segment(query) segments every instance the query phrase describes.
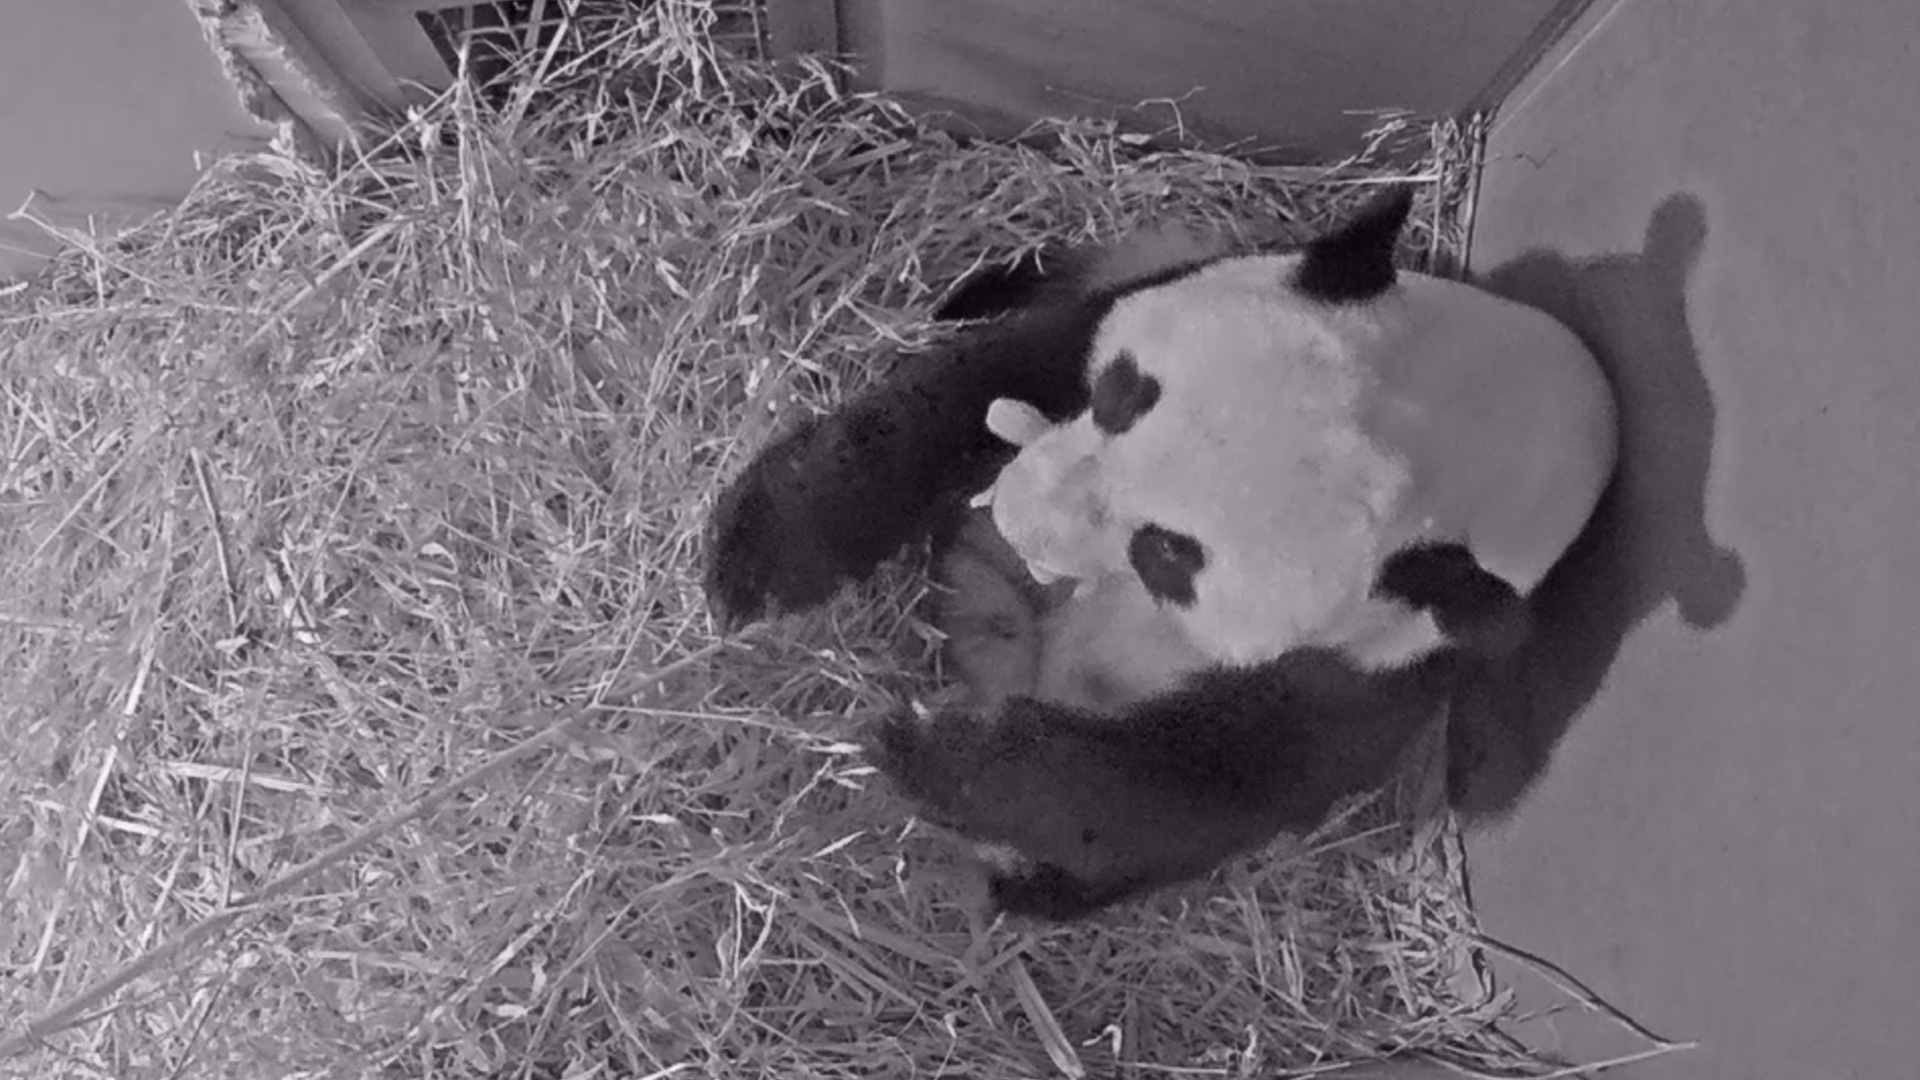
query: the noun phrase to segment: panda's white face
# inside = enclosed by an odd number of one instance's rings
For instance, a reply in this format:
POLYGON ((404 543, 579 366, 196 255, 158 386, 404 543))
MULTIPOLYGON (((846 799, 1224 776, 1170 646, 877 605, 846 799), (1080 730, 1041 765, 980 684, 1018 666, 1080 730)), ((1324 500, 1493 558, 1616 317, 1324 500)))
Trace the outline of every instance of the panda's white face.
POLYGON ((1208 655, 1235 662, 1256 662, 1309 639, 1361 600, 1381 555, 1382 527, 1409 480, 1406 465, 1360 430, 1372 373, 1359 359, 1398 332, 1402 306, 1392 293, 1359 307, 1319 304, 1296 295, 1288 284, 1297 256, 1251 256, 1222 260, 1173 282, 1129 294, 1115 303, 1093 342, 1089 412, 1030 441, 995 485, 995 523, 1030 565, 1068 576, 1137 575, 1155 596, 1178 609, 1196 645, 1208 655))

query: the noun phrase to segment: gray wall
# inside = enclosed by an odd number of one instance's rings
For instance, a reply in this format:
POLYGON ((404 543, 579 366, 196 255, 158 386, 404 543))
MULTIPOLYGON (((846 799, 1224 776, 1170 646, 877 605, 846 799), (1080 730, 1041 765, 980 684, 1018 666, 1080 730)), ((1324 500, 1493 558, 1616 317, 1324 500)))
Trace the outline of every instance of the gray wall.
MULTIPOLYGON (((1468 106, 1550 17, 1569 5, 1557 0, 882 0, 839 0, 842 42, 858 55, 868 83, 956 107, 994 134, 1016 130, 1038 116, 1064 114, 1131 115, 1135 105, 1153 98, 1180 99, 1179 116, 1189 127, 1225 139, 1247 138, 1317 160, 1350 152, 1370 122, 1350 110, 1396 108, 1427 115, 1451 114, 1468 106)), ((1153 106, 1136 115, 1151 128, 1170 125, 1175 113, 1168 106, 1153 106)))
MULTIPOLYGON (((1701 1040, 1701 1051, 1648 1064, 1644 1076, 1693 1080, 1888 1079, 1920 1073, 1920 565, 1920 12, 1913 1, 1603 0, 1506 109, 1494 133, 1478 211, 1474 262, 1590 333, 1612 365, 1627 401, 1627 474, 1597 544, 1555 599, 1557 650, 1531 687, 1542 741, 1583 701, 1542 784, 1514 820, 1472 847, 1476 897, 1489 932, 1558 961, 1665 1036, 1701 1040)), ((1568 1014, 1535 1031, 1594 1053, 1625 1048, 1607 1024, 1568 1014)))

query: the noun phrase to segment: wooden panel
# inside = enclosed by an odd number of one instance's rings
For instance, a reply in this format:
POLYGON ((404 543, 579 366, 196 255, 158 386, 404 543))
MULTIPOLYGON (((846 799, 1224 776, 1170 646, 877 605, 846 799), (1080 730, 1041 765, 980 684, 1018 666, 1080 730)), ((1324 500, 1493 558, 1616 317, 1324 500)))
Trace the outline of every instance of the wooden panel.
POLYGON ((1290 157, 1319 158, 1352 150, 1371 120, 1355 111, 1401 109, 1428 116, 1452 115, 1469 106, 1565 0, 1051 0, 840 0, 842 36, 858 52, 866 82, 926 100, 948 102, 991 127, 1062 114, 1122 117, 1135 126, 1158 130, 1178 123, 1209 141, 1251 138, 1290 157))
POLYGON ((357 5, 365 7, 383 7, 397 12, 416 13, 454 8, 478 6, 488 0, 356 0, 357 5))
MULTIPOLYGON (((452 78, 446 64, 418 21, 418 4, 391 3, 386 0, 344 0, 347 12, 368 44, 375 50, 384 66, 400 81, 414 83, 432 90, 442 90, 451 84, 452 78)), ((472 6, 464 3, 433 3, 426 8, 472 6)))
POLYGON ((38 269, 41 255, 58 246, 29 221, 8 217, 26 204, 27 213, 58 226, 111 233, 115 227, 173 206, 199 175, 195 155, 262 147, 274 131, 245 113, 187 4, 131 0, 4 0, 7 28, 0 35, 0 81, 10 92, 0 103, 0 281, 38 269))
POLYGON ((196 13, 209 40, 227 68, 245 107, 256 116, 276 120, 289 111, 323 147, 339 147, 354 141, 357 121, 379 101, 342 75, 342 66, 331 61, 275 0, 256 0, 250 5, 228 5, 217 11, 213 5, 196 5, 196 13))
POLYGON ((1571 30, 1595 0, 1559 0, 1524 41, 1466 106, 1466 111, 1474 113, 1489 113, 1495 111, 1516 87, 1571 30))
POLYGON ((283 40, 299 34, 341 83, 352 88, 362 107, 401 108, 408 102, 407 94, 341 6, 340 0, 268 0, 257 5, 263 19, 283 40))
POLYGON ((830 56, 839 53, 840 46, 834 0, 769 0, 765 8, 769 53, 777 57, 803 53, 816 53, 830 56))

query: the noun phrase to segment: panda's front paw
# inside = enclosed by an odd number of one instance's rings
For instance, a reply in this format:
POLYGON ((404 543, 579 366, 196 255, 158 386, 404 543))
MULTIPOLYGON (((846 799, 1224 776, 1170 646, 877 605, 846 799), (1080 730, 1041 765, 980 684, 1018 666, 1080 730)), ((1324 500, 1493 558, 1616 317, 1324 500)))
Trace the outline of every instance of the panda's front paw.
POLYGON ((994 909, 1009 915, 1054 922, 1069 922, 1086 918, 1118 899, 1120 894, 1085 881, 1052 863, 1017 863, 1004 867, 992 867, 988 874, 988 890, 994 909))
POLYGON ((1157 839, 1139 840, 1129 826, 1143 813, 1151 820, 1154 810, 1132 805, 1143 796, 1151 803, 1154 794, 1129 788, 1125 778, 1088 756, 1101 741, 1072 733, 1068 722, 1049 723, 1017 704, 990 714, 958 709, 930 715, 905 709, 870 724, 861 735, 867 758, 914 807, 915 814, 970 841, 984 866, 993 908, 1007 914, 1059 922, 1081 919, 1152 884, 1159 864, 1183 858, 1190 837, 1182 836, 1173 843, 1174 854, 1157 839))
POLYGON ((728 485, 717 501, 707 531, 703 585, 710 605, 721 624, 730 630, 778 612, 804 609, 828 600, 841 582, 836 562, 827 554, 815 523, 809 520, 804 503, 805 485, 797 469, 798 445, 805 433, 797 433, 764 453, 728 485))
POLYGON ((965 794, 967 775, 972 771, 968 743, 977 742, 980 729, 977 719, 968 713, 943 711, 933 714, 917 707, 901 709, 865 725, 858 738, 868 760, 908 799, 919 804, 926 816, 945 823, 965 794))

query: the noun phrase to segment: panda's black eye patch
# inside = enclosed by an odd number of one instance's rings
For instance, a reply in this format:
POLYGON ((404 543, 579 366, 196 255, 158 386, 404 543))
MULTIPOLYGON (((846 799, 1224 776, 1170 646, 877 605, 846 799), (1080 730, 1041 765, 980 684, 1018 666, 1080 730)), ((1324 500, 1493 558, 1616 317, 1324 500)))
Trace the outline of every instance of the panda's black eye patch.
POLYGON ((1157 379, 1141 372, 1133 355, 1122 350, 1096 379, 1091 391, 1091 417, 1095 427, 1108 435, 1118 435, 1127 431, 1159 401, 1162 386, 1157 379))
POLYGON ((1151 596, 1181 607, 1191 606, 1196 598, 1195 578, 1206 565, 1205 549, 1194 538, 1150 523, 1136 530, 1129 542, 1129 562, 1151 596))

